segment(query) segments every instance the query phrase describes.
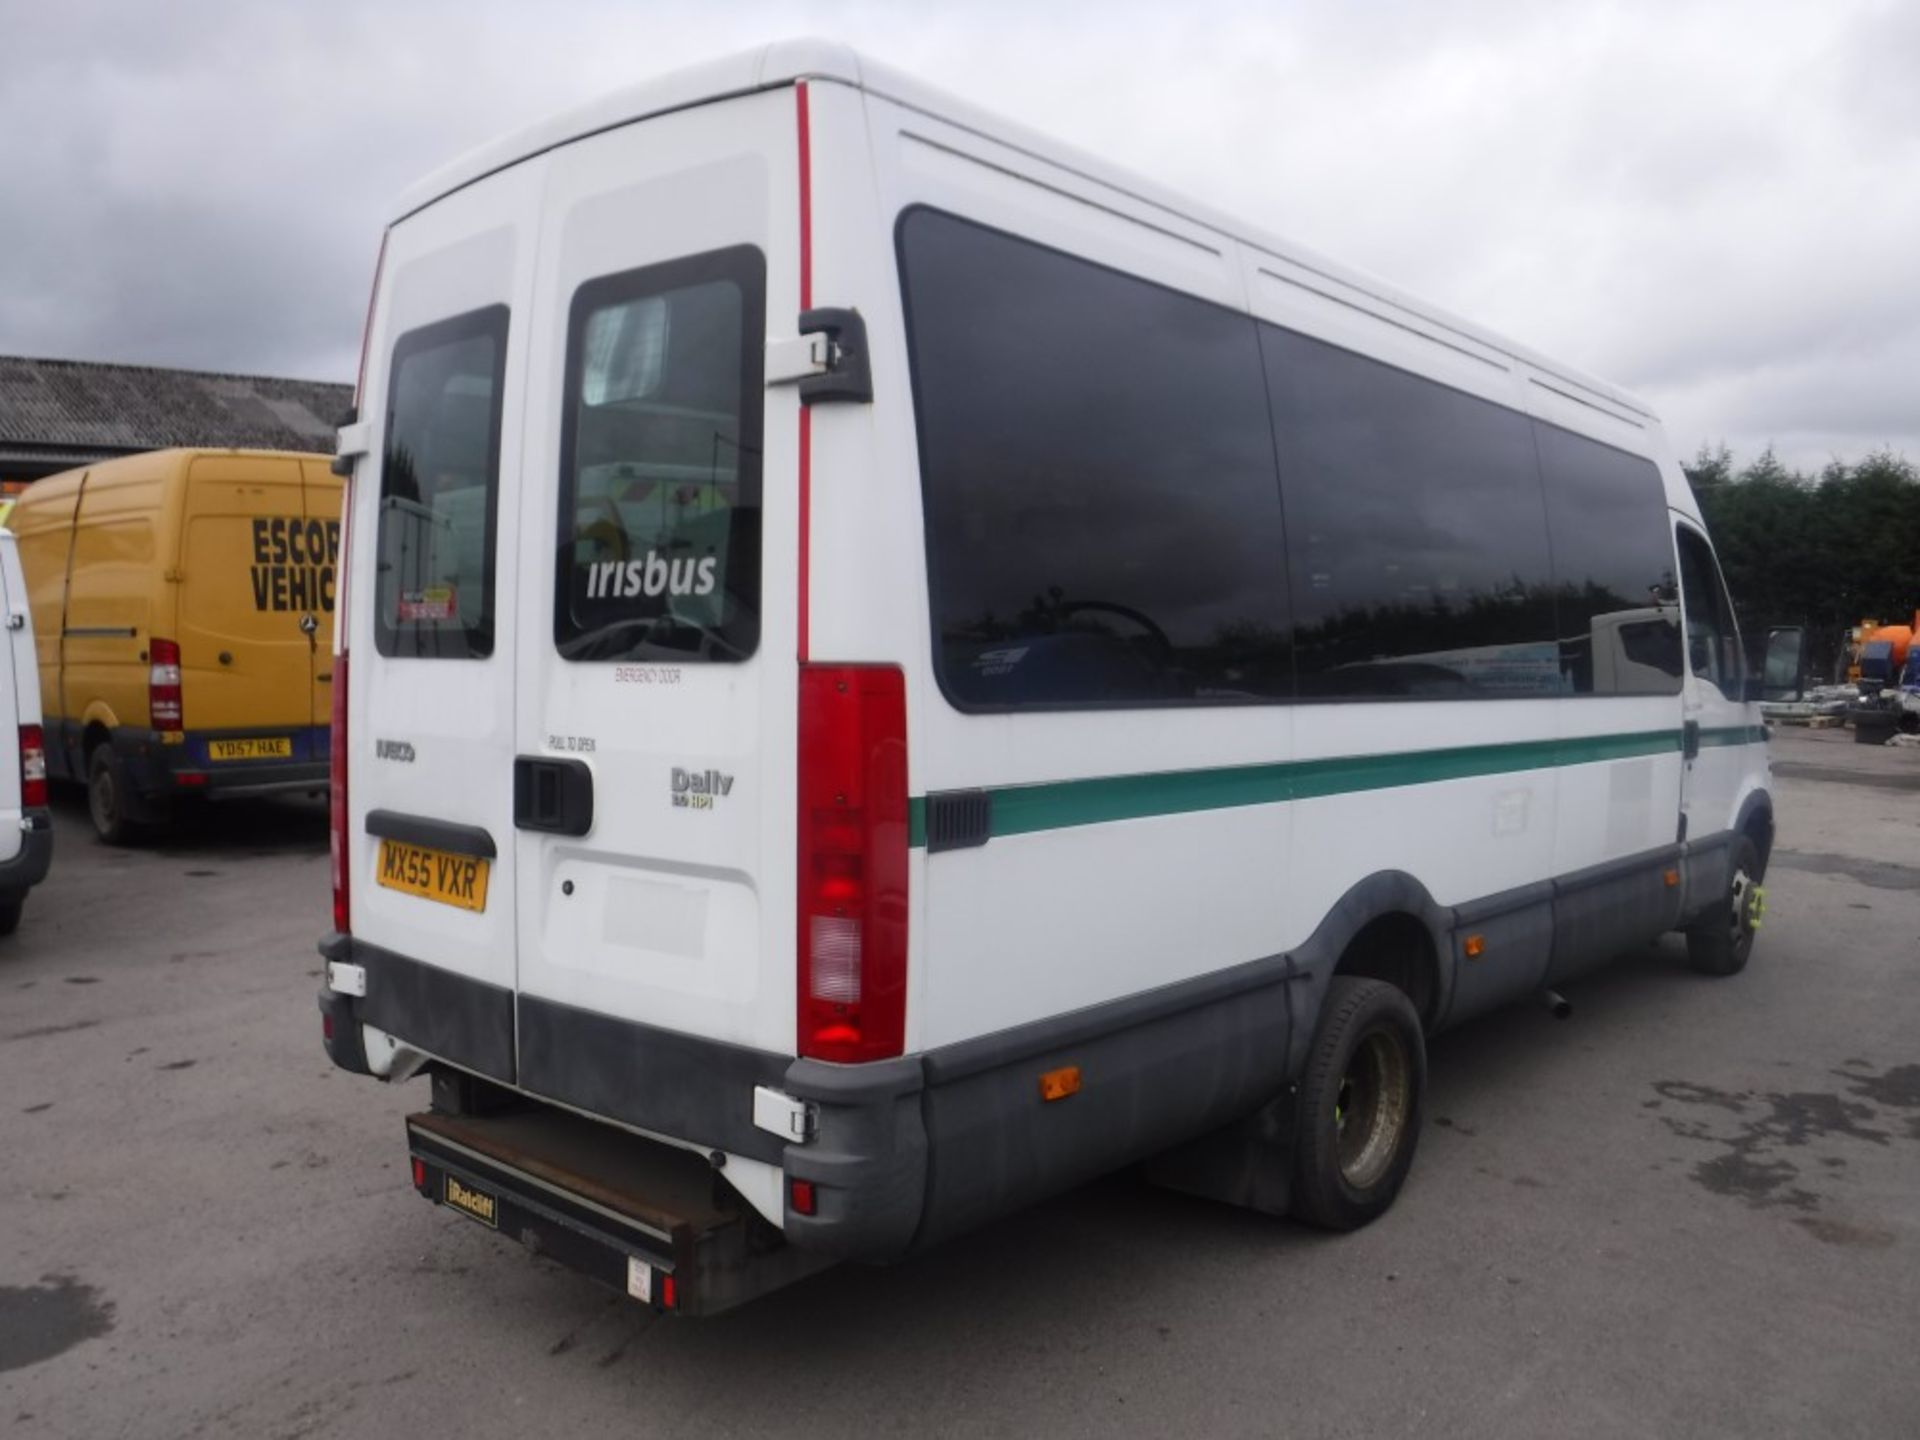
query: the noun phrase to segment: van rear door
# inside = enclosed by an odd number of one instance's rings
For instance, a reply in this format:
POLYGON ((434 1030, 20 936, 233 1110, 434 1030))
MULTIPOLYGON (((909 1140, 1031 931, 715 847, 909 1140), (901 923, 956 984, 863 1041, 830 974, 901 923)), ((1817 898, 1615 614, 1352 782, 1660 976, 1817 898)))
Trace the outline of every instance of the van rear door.
POLYGON ((353 933, 385 955, 362 1010, 369 1021, 421 1049, 486 1076, 513 1081, 514 888, 513 797, 516 629, 512 622, 521 551, 516 511, 532 279, 545 160, 535 158, 461 189, 395 225, 387 240, 362 409, 372 449, 353 480, 354 576, 349 600, 347 837, 353 933))
POLYGON ((341 529, 342 483, 321 459, 301 461, 304 512, 307 522, 303 547, 314 570, 315 604, 312 627, 303 626, 309 641, 309 724, 317 730, 330 725, 331 709, 332 658, 341 529))
POLYGON ((217 454, 193 459, 187 477, 181 544, 179 610, 184 721, 195 763, 225 764, 207 742, 234 731, 286 741, 288 759, 306 744, 311 721, 310 643, 302 622, 319 612, 320 566, 309 563, 307 521, 300 461, 291 458, 217 454))
POLYGON ((24 582, 19 568, 13 535, 0 530, 0 615, 8 625, 6 653, 0 655, 0 744, 0 860, 11 860, 24 847, 20 821, 23 814, 19 725, 40 722, 38 711, 20 704, 23 692, 30 694, 37 685, 24 582))
POLYGON ((795 334, 800 306, 795 92, 790 87, 680 111, 580 141, 551 154, 532 338, 517 627, 521 681, 513 711, 524 808, 516 837, 521 1084, 565 1102, 687 1138, 686 1116, 725 1090, 744 1126, 753 1082, 701 1071, 700 1095, 674 1093, 687 1072, 650 1062, 679 1055, 695 1066, 730 1053, 749 1070, 794 1047, 793 916, 796 553, 795 440, 799 410, 793 387, 763 389, 765 337, 795 334))

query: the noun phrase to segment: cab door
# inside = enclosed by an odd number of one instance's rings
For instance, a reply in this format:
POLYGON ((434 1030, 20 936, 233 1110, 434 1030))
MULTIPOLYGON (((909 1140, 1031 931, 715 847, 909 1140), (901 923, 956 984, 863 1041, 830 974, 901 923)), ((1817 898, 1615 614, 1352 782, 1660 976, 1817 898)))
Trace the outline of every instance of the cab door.
POLYGON ((1697 842, 1729 831, 1750 763, 1747 746, 1764 743, 1764 730, 1744 697, 1745 676, 1743 653, 1731 603, 1706 535, 1684 520, 1676 524, 1684 620, 1687 669, 1682 691, 1684 772, 1681 790, 1687 837, 1697 842))
POLYGON ((640 1123, 682 1104, 631 1079, 663 1030, 791 1055, 794 1035, 791 880, 795 725, 794 390, 762 387, 768 333, 794 334, 798 313, 795 97, 780 90, 697 107, 574 143, 553 153, 545 201, 520 528, 523 561, 518 631, 521 682, 513 711, 521 801, 516 836, 520 1071, 526 1088, 640 1123))

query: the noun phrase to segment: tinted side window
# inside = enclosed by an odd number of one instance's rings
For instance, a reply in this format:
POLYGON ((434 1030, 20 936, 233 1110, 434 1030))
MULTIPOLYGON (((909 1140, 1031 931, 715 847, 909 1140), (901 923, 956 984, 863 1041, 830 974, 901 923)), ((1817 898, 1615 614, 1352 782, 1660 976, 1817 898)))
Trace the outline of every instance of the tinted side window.
POLYGON ((1728 700, 1741 701, 1743 689, 1743 665, 1739 640, 1729 600, 1725 592, 1713 554, 1703 537, 1684 525, 1677 528, 1689 658, 1695 675, 1714 684, 1728 700))
POLYGON ((463 659, 490 656, 494 640, 494 562, 498 500, 501 397, 508 323, 508 307, 494 306, 409 332, 396 343, 390 373, 377 538, 378 562, 375 608, 375 648, 384 656, 463 659))
POLYGON ((562 444, 555 636, 562 657, 577 660, 660 659, 736 661, 754 652, 759 634, 764 257, 753 247, 737 247, 590 281, 577 291, 571 308, 562 444))
POLYGON ((1255 328, 1250 318, 929 209, 905 215, 898 229, 922 466, 937 672, 948 698, 964 709, 1242 701, 1283 697, 1290 691, 1281 511, 1255 328))
POLYGON ((1546 500, 1557 590, 1562 663, 1577 694, 1678 694, 1682 668, 1671 535, 1664 486, 1652 462, 1551 425, 1535 422, 1546 500))
POLYGON ((1565 692, 1557 647, 1545 516, 1528 420, 1514 411, 1293 332, 1261 326, 1282 474, 1295 622, 1295 650, 1302 698, 1540 696, 1565 692))

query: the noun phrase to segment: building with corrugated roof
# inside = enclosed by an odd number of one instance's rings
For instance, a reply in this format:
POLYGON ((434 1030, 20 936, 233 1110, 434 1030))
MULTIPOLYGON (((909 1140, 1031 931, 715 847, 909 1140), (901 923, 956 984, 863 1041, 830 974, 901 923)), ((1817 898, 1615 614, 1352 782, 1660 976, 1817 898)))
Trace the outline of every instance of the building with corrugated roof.
POLYGON ((113 457, 178 446, 255 448, 332 453, 338 424, 352 403, 352 385, 117 364, 0 356, 0 481, 19 482, 113 457))

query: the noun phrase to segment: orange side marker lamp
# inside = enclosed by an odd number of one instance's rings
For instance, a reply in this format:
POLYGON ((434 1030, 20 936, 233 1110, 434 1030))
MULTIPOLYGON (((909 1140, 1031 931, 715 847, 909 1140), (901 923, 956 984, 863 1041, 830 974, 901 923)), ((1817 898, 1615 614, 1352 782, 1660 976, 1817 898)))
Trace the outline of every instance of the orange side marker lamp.
POLYGON ((1081 1070, 1076 1064, 1041 1073, 1039 1078, 1040 1092, 1043 1102, 1059 1101, 1079 1092, 1082 1082, 1081 1070))

